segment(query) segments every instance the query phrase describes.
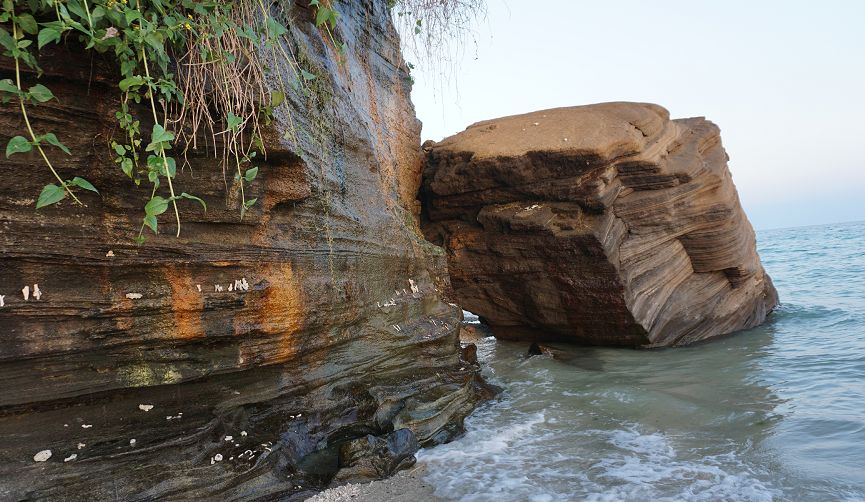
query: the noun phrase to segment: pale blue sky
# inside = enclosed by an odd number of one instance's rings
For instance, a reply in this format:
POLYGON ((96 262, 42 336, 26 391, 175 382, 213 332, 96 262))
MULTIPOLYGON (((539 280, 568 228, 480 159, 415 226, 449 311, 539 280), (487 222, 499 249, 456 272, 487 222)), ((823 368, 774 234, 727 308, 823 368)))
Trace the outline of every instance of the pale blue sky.
POLYGON ((456 85, 440 85, 441 78, 423 68, 415 70, 416 83, 412 95, 420 119, 424 122, 423 138, 438 140, 480 120, 546 108, 610 101, 644 101, 658 103, 670 110, 673 117, 704 116, 721 126, 723 142, 731 158, 730 167, 742 201, 755 228, 760 229, 865 219, 865 0, 782 1, 778 0, 594 0, 488 0, 488 14, 465 47, 465 55, 454 69, 456 85))

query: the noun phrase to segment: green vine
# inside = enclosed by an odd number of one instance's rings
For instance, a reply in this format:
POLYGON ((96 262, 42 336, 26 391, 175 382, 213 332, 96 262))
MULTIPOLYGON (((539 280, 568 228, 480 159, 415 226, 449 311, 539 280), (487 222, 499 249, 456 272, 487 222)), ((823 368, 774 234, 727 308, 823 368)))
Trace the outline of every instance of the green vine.
MULTIPOLYGON (((26 108, 55 99, 53 93, 41 83, 24 90, 22 83, 22 64, 42 75, 35 54, 49 44, 68 43, 70 37, 98 53, 112 53, 119 64, 120 109, 115 114, 123 139, 108 142, 121 172, 138 186, 145 179, 152 185, 137 241, 143 242, 145 227, 158 234, 158 217, 172 207, 178 237, 182 226, 178 201, 192 200, 207 208, 204 200, 175 188, 179 153, 185 157, 188 148, 194 148, 201 131, 209 130, 214 144, 223 144, 223 162, 234 164, 234 187, 240 194, 240 220, 257 201, 246 197, 246 186, 255 180, 259 171, 254 161, 264 148, 260 129, 271 120, 273 110, 284 103, 289 87, 309 95, 308 85, 318 77, 300 66, 282 39, 290 30, 272 15, 273 0, 185 0, 3 0, 0 15, 0 49, 15 62, 15 79, 0 80, 0 99, 4 103, 17 99, 29 137, 15 135, 6 146, 6 156, 37 150, 56 181, 44 187, 36 203, 37 210, 69 197, 77 204, 83 204, 74 189, 99 192, 88 180, 77 176, 65 181, 54 167, 44 147, 53 146, 70 155, 70 151, 53 132, 35 133, 26 108), (289 64, 295 78, 287 83, 279 71, 280 90, 271 91, 263 82, 268 69, 261 64, 260 52, 268 52, 289 64), (143 105, 153 117, 149 141, 143 139, 142 122, 134 112, 143 105), (161 192, 164 183, 168 193, 161 192)), ((338 42, 335 32, 339 15, 328 0, 310 0, 316 26, 322 30, 342 60, 347 46, 338 42)))

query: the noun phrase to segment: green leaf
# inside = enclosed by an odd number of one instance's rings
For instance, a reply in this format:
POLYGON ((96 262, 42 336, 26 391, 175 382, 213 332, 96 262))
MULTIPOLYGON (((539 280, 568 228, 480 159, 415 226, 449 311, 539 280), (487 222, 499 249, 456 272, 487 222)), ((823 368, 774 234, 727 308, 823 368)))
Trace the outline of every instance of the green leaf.
POLYGON ((205 211, 207 211, 207 207, 205 202, 201 199, 197 197, 187 193, 183 192, 177 197, 180 198, 187 199, 196 201, 200 203, 203 207, 205 211))
POLYGON ((165 212, 168 208, 169 200, 164 198, 160 196, 155 196, 149 200, 145 206, 145 214, 149 216, 157 216, 165 212))
POLYGON ((316 75, 305 70, 301 69, 301 74, 304 81, 309 81, 317 79, 316 75))
POLYGON ((151 142, 154 143, 160 143, 165 142, 172 141, 175 137, 173 133, 164 129, 161 125, 155 124, 153 128, 151 142))
POLYGON ((17 16, 17 23, 23 31, 29 34, 36 34, 38 31, 38 26, 34 18, 31 14, 26 13, 22 13, 17 16))
POLYGON ((149 171, 148 174, 148 179, 154 186, 154 188, 158 188, 160 185, 159 179, 159 175, 157 171, 149 171))
POLYGON ((122 170, 128 177, 133 178, 133 163, 132 159, 128 158, 123 158, 120 165, 122 170))
POLYGON ((60 41, 61 36, 61 32, 55 28, 49 27, 44 27, 39 31, 38 38, 38 48, 41 49, 46 45, 50 43, 55 43, 60 41))
POLYGON ((257 198, 252 198, 254 199, 250 199, 244 202, 243 206, 248 209, 252 207, 257 201, 257 198))
POLYGON ((143 85, 145 81, 144 77, 138 75, 126 78, 120 81, 119 88, 124 92, 128 91, 130 88, 138 86, 143 85))
POLYGON ((315 22, 315 26, 319 27, 326 23, 329 19, 331 14, 331 10, 324 6, 319 5, 316 15, 315 22))
POLYGON ((231 112, 228 113, 227 121, 228 129, 236 132, 239 125, 243 122, 242 118, 235 115, 231 112))
POLYGON ((279 23, 272 17, 268 15, 267 22, 267 26, 268 32, 271 37, 278 37, 283 35, 287 33, 288 31, 283 25, 279 23))
POLYGON ((16 46, 15 41, 12 36, 7 30, 0 26, 0 46, 11 52, 15 50, 16 46))
POLYGON ((6 149, 6 156, 7 158, 14 154, 18 153, 22 153, 29 152, 32 148, 32 143, 22 136, 14 136, 8 143, 6 149))
POLYGON ((272 92, 271 97, 271 107, 275 108, 282 104, 285 100, 285 94, 281 91, 277 90, 272 92))
POLYGON ((41 103, 46 102, 54 98, 53 92, 42 84, 38 84, 28 89, 28 94, 35 100, 41 103))
POLYGON ((162 165, 161 173, 168 176, 168 177, 172 178, 176 177, 176 163, 175 159, 171 157, 167 157, 162 165), (166 163, 168 169, 166 174, 165 168, 166 163))
POLYGON ((156 216, 152 215, 146 215, 143 220, 144 224, 150 228, 154 233, 155 234, 157 234, 157 220, 156 216))
POLYGON ((131 9, 127 9, 124 14, 127 25, 131 25, 133 21, 137 20, 137 19, 141 18, 141 14, 139 11, 131 9))
POLYGON ((17 94, 19 93, 18 87, 14 85, 13 81, 10 79, 4 79, 0 81, 0 91, 12 93, 17 94))
POLYGON ((149 171, 158 175, 163 171, 162 167, 163 163, 161 156, 149 155, 146 162, 147 162, 148 169, 149 171))
POLYGON ((97 193, 99 193, 97 189, 88 181, 80 177, 77 176, 67 183, 97 193))
POLYGON ((63 151, 68 155, 72 155, 70 151, 63 143, 61 143, 58 139, 54 133, 45 133, 40 139, 45 141, 50 144, 61 149, 63 151))
POLYGON ((77 0, 75 1, 70 1, 64 2, 70 12, 76 15, 80 19, 86 19, 87 15, 83 8, 82 8, 80 4, 77 0))
POLYGON ((115 152, 120 156, 124 156, 126 152, 124 145, 119 144, 115 142, 112 145, 112 146, 115 152))
POLYGON ((256 178, 258 171, 258 167, 253 167, 245 172, 244 177, 245 181, 250 182, 251 182, 256 178))
POLYGON ((39 196, 37 201, 36 208, 37 209, 53 204, 65 198, 66 192, 63 188, 53 184, 49 184, 44 187, 39 196))
POLYGON ((106 12, 102 6, 96 6, 91 13, 91 18, 94 24, 97 24, 100 19, 105 16, 106 12))

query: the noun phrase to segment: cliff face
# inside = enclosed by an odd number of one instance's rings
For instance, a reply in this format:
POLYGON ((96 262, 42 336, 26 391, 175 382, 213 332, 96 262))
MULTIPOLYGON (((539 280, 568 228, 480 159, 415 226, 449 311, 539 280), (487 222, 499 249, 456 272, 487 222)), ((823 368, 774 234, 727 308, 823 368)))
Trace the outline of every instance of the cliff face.
POLYGON ((777 303, 777 294, 757 255, 754 233, 739 203, 717 126, 702 118, 670 120, 668 111, 654 104, 608 103, 550 110, 477 123, 461 133, 430 146, 422 190, 425 207, 425 234, 447 249, 452 286, 462 306, 483 317, 498 337, 633 346, 681 345, 759 325, 777 303))
MULTIPOLYGON (((160 219, 161 233, 140 246, 133 244, 150 190, 123 177, 108 151, 119 105, 114 63, 60 47, 42 55, 43 79, 59 99, 31 109, 36 130, 54 130, 72 151, 71 157, 52 156, 62 176, 84 175, 101 193, 84 195, 85 208, 64 201, 35 212, 34 200, 51 176, 38 157, 29 154, 3 158, 0 185, 0 377, 0 499, 102 500, 302 498, 328 481, 338 468, 352 468, 375 452, 344 445, 361 437, 373 446, 384 441, 402 466, 419 443, 446 441, 460 430, 463 418, 485 393, 474 366, 461 361, 457 334, 460 309, 443 301, 438 291, 447 286, 444 257, 423 240, 416 225, 414 200, 420 177, 419 127, 411 103, 397 39, 384 1, 336 2, 341 15, 338 36, 349 44, 343 65, 312 23, 305 2, 283 4, 297 52, 319 72, 320 96, 289 95, 290 114, 279 108, 257 180, 248 187, 247 197, 259 200, 241 222, 236 188, 210 155, 193 153, 175 183, 208 202, 207 212, 191 203, 183 207, 183 235, 177 239, 168 212, 160 219), (297 132, 295 145, 281 137, 290 127, 297 132), (48 461, 35 462, 34 454, 50 449, 48 461)), ((15 106, 0 109, 0 144, 25 127, 15 106)), ((11 62, 3 59, 1 79, 9 77, 11 62)), ((274 71, 286 71, 286 61, 271 61, 274 71)))

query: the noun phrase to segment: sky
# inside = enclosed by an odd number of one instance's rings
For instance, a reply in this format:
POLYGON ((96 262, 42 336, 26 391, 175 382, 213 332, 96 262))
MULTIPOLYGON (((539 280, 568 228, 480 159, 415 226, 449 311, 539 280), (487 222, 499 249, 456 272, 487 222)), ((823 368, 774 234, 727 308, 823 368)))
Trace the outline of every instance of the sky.
POLYGON ((460 47, 462 55, 449 64, 417 65, 412 97, 423 126, 422 139, 441 140, 477 121, 547 108, 613 101, 654 102, 669 109, 673 118, 703 116, 721 126, 723 143, 731 159, 729 165, 743 205, 754 227, 759 230, 865 219, 865 0, 652 0, 487 0, 487 12, 460 47))

